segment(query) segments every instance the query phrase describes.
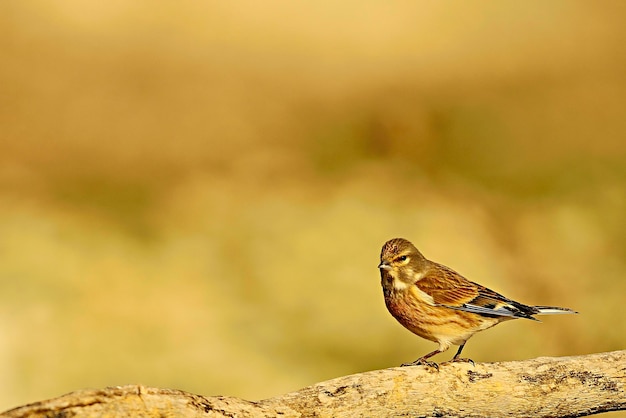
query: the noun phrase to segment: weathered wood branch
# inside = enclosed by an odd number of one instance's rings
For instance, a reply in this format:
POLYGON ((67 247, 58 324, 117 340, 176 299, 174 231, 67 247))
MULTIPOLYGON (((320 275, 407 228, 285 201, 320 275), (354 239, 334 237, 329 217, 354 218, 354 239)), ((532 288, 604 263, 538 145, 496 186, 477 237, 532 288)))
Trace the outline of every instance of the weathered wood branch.
POLYGON ((458 363, 441 365, 439 370, 421 366, 377 370, 338 378, 310 386, 295 392, 256 402, 221 396, 205 397, 176 390, 131 386, 115 387, 98 390, 81 390, 54 399, 26 405, 0 414, 4 418, 65 416, 82 417, 121 417, 132 416, 151 417, 174 416, 203 417, 286 417, 385 416, 514 417, 574 417, 626 409, 626 350, 573 357, 551 358, 546 357, 514 362, 471 364, 458 363))

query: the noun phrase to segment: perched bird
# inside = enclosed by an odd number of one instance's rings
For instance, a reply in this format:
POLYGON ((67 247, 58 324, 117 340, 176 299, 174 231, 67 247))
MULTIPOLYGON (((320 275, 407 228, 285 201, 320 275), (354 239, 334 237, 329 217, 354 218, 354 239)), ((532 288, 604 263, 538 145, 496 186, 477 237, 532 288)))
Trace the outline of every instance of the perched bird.
POLYGON ((534 315, 547 314, 571 314, 576 312, 567 308, 543 306, 529 306, 512 300, 483 286, 468 280, 448 267, 426 259, 411 242, 402 238, 388 240, 382 247, 379 267, 385 302, 388 310, 398 322, 416 335, 439 344, 437 349, 403 366, 416 365, 428 365, 438 368, 436 363, 428 361, 430 357, 448 350, 451 345, 460 345, 451 362, 462 361, 473 363, 471 359, 459 358, 468 339, 478 332, 489 328, 503 321, 519 318, 535 320, 534 315))

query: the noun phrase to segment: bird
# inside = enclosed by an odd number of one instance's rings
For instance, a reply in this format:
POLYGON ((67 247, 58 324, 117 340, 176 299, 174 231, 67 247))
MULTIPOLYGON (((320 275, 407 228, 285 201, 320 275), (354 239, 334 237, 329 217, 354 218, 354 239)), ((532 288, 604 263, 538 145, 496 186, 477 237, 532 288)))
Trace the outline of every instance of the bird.
POLYGON ((438 343, 438 348, 410 363, 404 363, 400 366, 426 365, 438 369, 438 363, 427 360, 435 355, 446 351, 453 345, 459 345, 458 351, 449 362, 466 362, 474 364, 470 358, 461 358, 461 353, 467 342, 474 334, 492 327, 501 322, 519 318, 523 318, 537 321, 534 315, 561 314, 574 314, 579 313, 568 308, 548 306, 535 306, 522 304, 470 280, 448 267, 427 259, 411 242, 403 238, 394 238, 384 244, 381 251, 379 268, 385 303, 388 310, 399 323, 414 334, 431 341, 438 343))

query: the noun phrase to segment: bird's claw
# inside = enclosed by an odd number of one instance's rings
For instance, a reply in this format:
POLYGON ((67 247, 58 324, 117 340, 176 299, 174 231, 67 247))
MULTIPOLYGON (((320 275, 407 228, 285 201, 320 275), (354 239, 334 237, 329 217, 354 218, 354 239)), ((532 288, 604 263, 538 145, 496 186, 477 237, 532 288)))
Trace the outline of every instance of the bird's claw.
POLYGON ((458 362, 469 363, 473 366, 475 366, 475 364, 473 360, 469 358, 454 358, 442 364, 446 364, 458 362))
POLYGON ((401 364, 401 367, 414 366, 421 365, 430 367, 439 370, 439 365, 435 362, 429 361, 425 359, 421 358, 409 363, 405 363, 401 364))

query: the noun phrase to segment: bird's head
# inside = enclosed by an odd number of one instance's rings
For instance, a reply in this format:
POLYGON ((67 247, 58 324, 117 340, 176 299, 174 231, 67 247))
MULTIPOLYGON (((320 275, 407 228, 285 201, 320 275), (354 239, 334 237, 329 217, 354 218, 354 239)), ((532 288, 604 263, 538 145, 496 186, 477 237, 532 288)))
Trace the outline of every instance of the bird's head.
POLYGON ((386 242, 383 246, 381 251, 379 268, 381 273, 382 282, 383 286, 392 286, 398 290, 401 290, 413 284, 423 277, 429 262, 417 249, 411 242, 403 238, 395 238, 386 242))

